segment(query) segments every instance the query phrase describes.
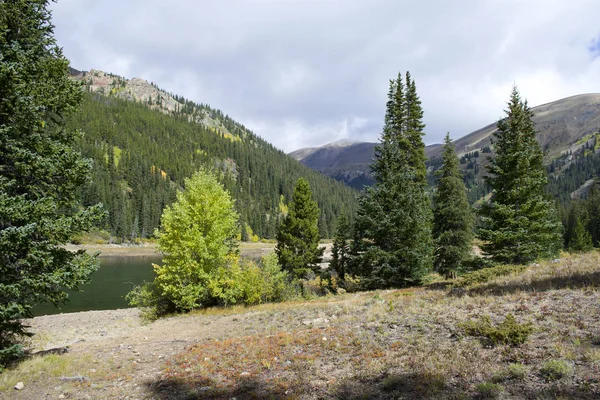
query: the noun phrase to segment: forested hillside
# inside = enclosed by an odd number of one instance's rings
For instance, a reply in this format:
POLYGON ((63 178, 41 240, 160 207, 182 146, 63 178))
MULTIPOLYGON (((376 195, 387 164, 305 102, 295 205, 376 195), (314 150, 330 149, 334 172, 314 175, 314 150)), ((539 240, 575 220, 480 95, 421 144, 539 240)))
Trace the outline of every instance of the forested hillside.
POLYGON ((299 177, 304 177, 309 181, 321 212, 319 224, 321 237, 330 237, 338 215, 342 213, 352 214, 356 203, 355 191, 304 166, 218 111, 177 98, 182 106, 175 111, 153 110, 148 107, 150 102, 129 101, 110 94, 91 93, 87 90, 80 110, 68 122, 68 129, 81 129, 84 134, 78 144, 82 154, 93 161, 92 182, 82 190, 83 206, 103 202, 108 215, 101 227, 119 239, 126 240, 150 236, 158 226, 163 208, 174 200, 176 191, 182 187, 185 178, 204 165, 221 171, 221 179, 236 201, 236 206, 241 218, 241 239, 273 238, 281 218, 285 213, 295 183, 299 177), (202 113, 205 121, 210 121, 212 126, 192 117, 192 113, 202 113))

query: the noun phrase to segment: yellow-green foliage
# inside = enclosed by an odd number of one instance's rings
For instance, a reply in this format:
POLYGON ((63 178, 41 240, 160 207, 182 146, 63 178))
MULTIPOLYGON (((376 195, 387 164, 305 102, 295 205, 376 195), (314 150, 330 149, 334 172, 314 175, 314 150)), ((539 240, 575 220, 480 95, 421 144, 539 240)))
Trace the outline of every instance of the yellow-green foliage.
POLYGON ((486 283, 498 277, 521 273, 527 268, 523 265, 499 265, 492 267, 486 268, 463 275, 456 283, 456 285, 466 287, 478 284, 486 283))
POLYGON ((468 335, 486 338, 492 345, 502 344, 519 345, 525 343, 530 335, 533 331, 533 327, 531 323, 519 324, 512 314, 508 314, 503 322, 494 327, 489 316, 484 316, 478 321, 468 321, 459 325, 468 335))
POLYGON ((560 379, 567 375, 571 372, 571 366, 566 362, 562 360, 550 360, 545 363, 540 370, 543 377, 548 381, 555 381, 560 379))
POLYGON ((247 305, 251 305, 284 300, 289 293, 287 272, 282 271, 275 254, 271 253, 261 258, 259 263, 249 260, 232 258, 228 264, 220 267, 211 279, 208 286, 211 297, 215 299, 222 305, 229 305, 241 303, 247 305))
POLYGON ((280 215, 284 217, 288 215, 289 210, 288 206, 285 203, 285 199, 283 194, 280 195, 279 203, 278 207, 280 215))
POLYGON ((246 230, 248 238, 250 238, 251 243, 255 243, 259 242, 260 239, 258 235, 254 234, 254 233, 250 225, 246 223, 245 224, 246 230))
POLYGON ((122 149, 116 146, 113 146, 113 150, 114 160, 115 167, 118 167, 122 154, 122 149))
POLYGON ((201 307, 208 298, 208 285, 213 275, 224 266, 235 249, 233 240, 236 236, 238 215, 234 209, 234 203, 229 194, 213 175, 205 170, 201 170, 185 181, 185 191, 177 193, 177 202, 165 208, 161 220, 162 231, 157 232, 159 250, 164 254, 163 265, 154 265, 156 276, 155 282, 161 293, 173 302, 177 309, 188 310, 201 307))

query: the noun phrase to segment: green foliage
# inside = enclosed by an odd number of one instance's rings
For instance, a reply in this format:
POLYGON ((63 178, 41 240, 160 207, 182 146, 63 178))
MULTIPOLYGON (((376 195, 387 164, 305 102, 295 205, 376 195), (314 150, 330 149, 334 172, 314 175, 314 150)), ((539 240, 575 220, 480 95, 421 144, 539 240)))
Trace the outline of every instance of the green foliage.
POLYGON ((456 283, 457 286, 467 287, 488 282, 499 277, 521 273, 527 268, 523 265, 498 265, 496 266, 490 267, 468 273, 460 277, 460 278, 456 283))
POLYGON ((496 383, 485 382, 475 385, 475 389, 477 393, 479 398, 486 399, 498 399, 505 389, 502 386, 496 383))
POLYGON ((190 178, 185 180, 185 191, 179 192, 175 203, 165 208, 161 221, 161 231, 157 232, 159 249, 164 255, 162 267, 155 265, 156 276, 155 281, 162 295, 172 302, 178 311, 186 311, 208 305, 211 299, 208 287, 211 278, 218 270, 226 265, 228 257, 235 253, 236 249, 234 241, 238 229, 237 224, 238 216, 235 211, 233 201, 227 192, 214 175, 205 170, 201 169, 190 178))
POLYGON ((522 380, 526 378, 529 373, 530 369, 529 367, 523 364, 519 363, 510 363, 507 368, 496 373, 494 375, 492 379, 495 382, 503 382, 509 380, 522 380))
POLYGON ((375 150, 375 158, 372 168, 376 183, 373 188, 368 188, 359 201, 359 207, 354 224, 354 240, 352 246, 352 258, 348 272, 363 276, 368 287, 403 286, 417 283, 431 266, 433 248, 431 234, 431 211, 427 188, 423 136, 422 110, 416 92, 415 84, 407 73, 405 87, 400 73, 397 79, 390 82, 384 127, 380 143, 375 150))
POLYGON ((458 325, 469 335, 485 338, 490 344, 494 345, 503 344, 516 346, 525 343, 530 335, 533 331, 533 327, 531 323, 519 324, 512 314, 508 314, 503 322, 494 327, 489 316, 482 316, 479 321, 467 321, 458 325))
POLYGON ((543 164, 543 154, 537 141, 531 112, 526 102, 522 101, 515 86, 508 104, 507 117, 498 122, 498 130, 494 133, 496 154, 490 161, 486 181, 492 190, 492 194, 489 204, 484 204, 481 209, 481 221, 483 225, 479 232, 481 239, 486 241, 482 249, 497 262, 522 264, 531 262, 539 258, 548 258, 556 255, 560 249, 561 229, 553 204, 546 196, 545 187, 548 181, 543 164))
POLYGON ((571 372, 571 366, 566 362, 562 360, 549 360, 543 364, 540 370, 541 375, 548 381, 553 381, 560 380, 571 372))
POLYGON ((525 365, 518 363, 510 363, 507 369, 507 376, 511 379, 515 379, 522 380, 526 377, 529 372, 529 367, 525 365))
MULTIPOLYGON (((149 109, 148 105, 85 92, 81 110, 68 119, 68 127, 85 129, 86 134, 78 141, 77 146, 85 156, 93 160, 92 182, 81 191, 83 205, 103 203, 110 214, 100 226, 122 241, 131 241, 138 237, 149 238, 159 226, 163 208, 175 200, 176 191, 184 185, 184 180, 200 168, 218 169, 220 181, 235 200, 235 206, 240 218, 240 227, 250 226, 256 238, 275 238, 277 229, 286 211, 279 199, 291 199, 296 180, 304 176, 309 182, 321 212, 320 222, 324 237, 331 237, 337 216, 343 213, 351 216, 356 206, 355 191, 336 181, 306 167, 251 132, 219 111, 181 99, 181 112, 169 114, 149 109), (239 140, 233 141, 194 121, 202 120, 205 114, 218 121, 239 140), (115 165, 115 147, 121 149, 118 165, 115 165)), ((243 239, 251 240, 252 236, 247 236, 243 239)))
POLYGON ((349 241, 351 237, 351 227, 346 215, 342 214, 338 219, 332 246, 332 259, 330 263, 330 268, 336 272, 340 280, 344 281, 348 262, 350 250, 349 241))
POLYGON ((432 232, 435 244, 434 257, 434 269, 447 278, 454 277, 463 265, 464 261, 470 257, 472 249, 474 221, 466 195, 466 189, 459 170, 457 157, 454 152, 454 147, 448 133, 445 139, 442 168, 438 172, 439 178, 436 191, 433 197, 433 228, 432 232))
POLYGON ((270 253, 262 258, 259 264, 251 260, 235 259, 226 265, 219 268, 211 279, 208 286, 211 297, 217 301, 219 305, 226 305, 240 304, 251 305, 281 301, 291 298, 296 294, 293 285, 289 283, 289 274, 282 270, 274 253, 270 253))
POLYGON ((289 207, 289 211, 282 223, 277 234, 277 244, 275 250, 280 263, 285 270, 291 272, 297 277, 302 277, 312 272, 318 274, 324 249, 319 247, 319 229, 317 223, 320 211, 316 203, 312 198, 312 194, 308 181, 301 177, 295 186, 292 201, 289 207))
POLYGON ((0 1, 0 365, 20 355, 23 349, 16 343, 19 337, 27 333, 21 319, 31 317, 32 306, 44 302, 51 302, 56 305, 66 300, 65 289, 74 289, 86 282, 97 267, 96 257, 80 252, 69 252, 61 246, 77 233, 88 228, 102 216, 101 207, 80 208, 77 203, 79 187, 88 180, 89 162, 72 148, 76 135, 72 130, 64 129, 64 118, 76 110, 82 98, 79 86, 68 79, 68 62, 54 40, 48 1, 42 0, 0 1))

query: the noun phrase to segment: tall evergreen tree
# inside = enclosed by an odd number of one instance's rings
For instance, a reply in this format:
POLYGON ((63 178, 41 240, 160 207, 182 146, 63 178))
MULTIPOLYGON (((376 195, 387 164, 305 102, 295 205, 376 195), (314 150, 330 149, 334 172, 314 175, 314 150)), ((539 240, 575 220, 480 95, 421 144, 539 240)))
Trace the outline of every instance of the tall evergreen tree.
POLYGON ((437 173, 439 177, 436 191, 433 197, 433 237, 435 242, 434 261, 434 266, 437 271, 447 277, 455 277, 462 263, 470 256, 473 238, 473 225, 474 221, 467 198, 465 185, 459 170, 459 161, 454 152, 454 146, 448 133, 445 140, 442 158, 443 162, 441 169, 437 173))
POLYGON ((422 119, 423 114, 415 83, 407 72, 405 85, 400 73, 396 80, 390 80, 384 126, 380 142, 375 149, 375 159, 372 165, 372 169, 376 182, 375 186, 366 190, 359 203, 359 207, 355 220, 355 239, 352 245, 352 259, 349 271, 366 277, 372 286, 403 286, 408 284, 417 283, 431 265, 432 253, 431 224, 431 210, 427 193, 426 172, 424 146, 422 139, 424 126, 422 119))
POLYGON ((345 274, 347 267, 350 250, 349 243, 351 236, 351 227, 348 218, 344 213, 338 219, 332 246, 332 259, 329 266, 336 272, 341 280, 345 280, 345 274))
POLYGON ((96 259, 82 251, 73 253, 61 246, 76 233, 90 226, 101 214, 99 207, 78 209, 78 188, 87 180, 90 165, 72 147, 75 137, 73 132, 64 129, 64 118, 78 107, 81 97, 80 86, 68 79, 68 60, 64 57, 53 36, 53 27, 47 1, 43 0, 0 1, 0 365, 22 352, 15 340, 26 332, 21 320, 31 316, 31 308, 38 303, 48 301, 58 305, 68 297, 63 289, 74 289, 87 280, 96 267, 96 259))
POLYGON ((483 227, 480 231, 480 238, 486 242, 483 247, 484 252, 489 255, 496 261, 504 263, 527 263, 540 258, 547 258, 556 255, 561 247, 561 226, 552 202, 546 197, 545 188, 548 180, 543 163, 543 155, 535 136, 535 129, 532 119, 533 115, 526 102, 522 101, 517 88, 514 87, 506 110, 507 116, 498 122, 498 130, 494 133, 495 157, 490 160, 486 181, 492 191, 490 201, 481 208, 482 221, 483 227))
POLYGON ((317 273, 322 259, 324 248, 319 248, 319 233, 318 220, 320 211, 316 203, 312 198, 312 194, 308 181, 301 177, 296 184, 293 194, 292 202, 289 206, 289 211, 279 228, 277 235, 276 253, 282 268, 294 273, 297 277, 302 277, 311 272, 317 273))

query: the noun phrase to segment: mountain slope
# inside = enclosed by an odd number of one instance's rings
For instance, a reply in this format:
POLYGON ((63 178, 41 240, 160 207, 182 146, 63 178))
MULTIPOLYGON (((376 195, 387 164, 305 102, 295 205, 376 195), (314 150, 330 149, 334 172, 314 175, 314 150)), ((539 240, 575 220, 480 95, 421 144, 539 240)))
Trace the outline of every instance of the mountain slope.
POLYGON ((80 151, 93 162, 92 182, 82 190, 82 200, 85 205, 103 202, 109 214, 102 227, 118 238, 131 239, 150 236, 159 225, 162 209, 173 201, 176 191, 182 187, 185 179, 202 166, 209 167, 220 173, 222 182, 236 200, 236 205, 241 218, 240 235, 242 239, 274 238, 280 219, 285 214, 296 180, 300 177, 307 178, 322 212, 319 223, 322 236, 330 237, 339 213, 351 213, 356 204, 355 191, 302 165, 218 110, 171 95, 144 81, 134 79, 130 80, 95 71, 91 73, 79 73, 75 77, 83 82, 86 89, 81 109, 67 120, 68 129, 81 129, 84 133, 78 144, 80 151))
MULTIPOLYGON (((556 179, 551 184, 551 191, 555 196, 564 198, 571 193, 565 190, 576 190, 579 186, 574 187, 569 182, 585 182, 594 174, 595 162, 587 163, 584 171, 580 173, 581 177, 575 179, 572 172, 567 179, 567 171, 571 165, 582 162, 583 157, 593 156, 595 152, 585 151, 591 146, 597 150, 595 133, 600 130, 600 94, 581 94, 538 106, 532 108, 539 141, 546 154, 546 162, 551 168, 551 172, 556 179)), ((355 181, 356 177, 372 183, 369 167, 375 143, 353 143, 340 149, 336 145, 326 145, 320 148, 300 149, 290 154, 305 165, 356 188, 362 188, 355 181)), ((461 160, 461 164, 470 193, 470 200, 475 201, 485 194, 486 190, 481 183, 488 157, 493 152, 492 135, 496 128, 496 121, 455 141, 456 151, 461 160)), ((440 166, 441 144, 427 145, 425 150, 429 161, 429 171, 432 172, 440 166)), ((433 182, 433 175, 429 181, 433 182)))
POLYGON ((311 168, 357 189, 361 189, 366 185, 371 185, 373 181, 370 174, 369 165, 374 157, 374 149, 375 143, 359 142, 354 142, 343 140, 326 145, 322 147, 301 149, 289 154, 291 156, 300 161, 311 168))

